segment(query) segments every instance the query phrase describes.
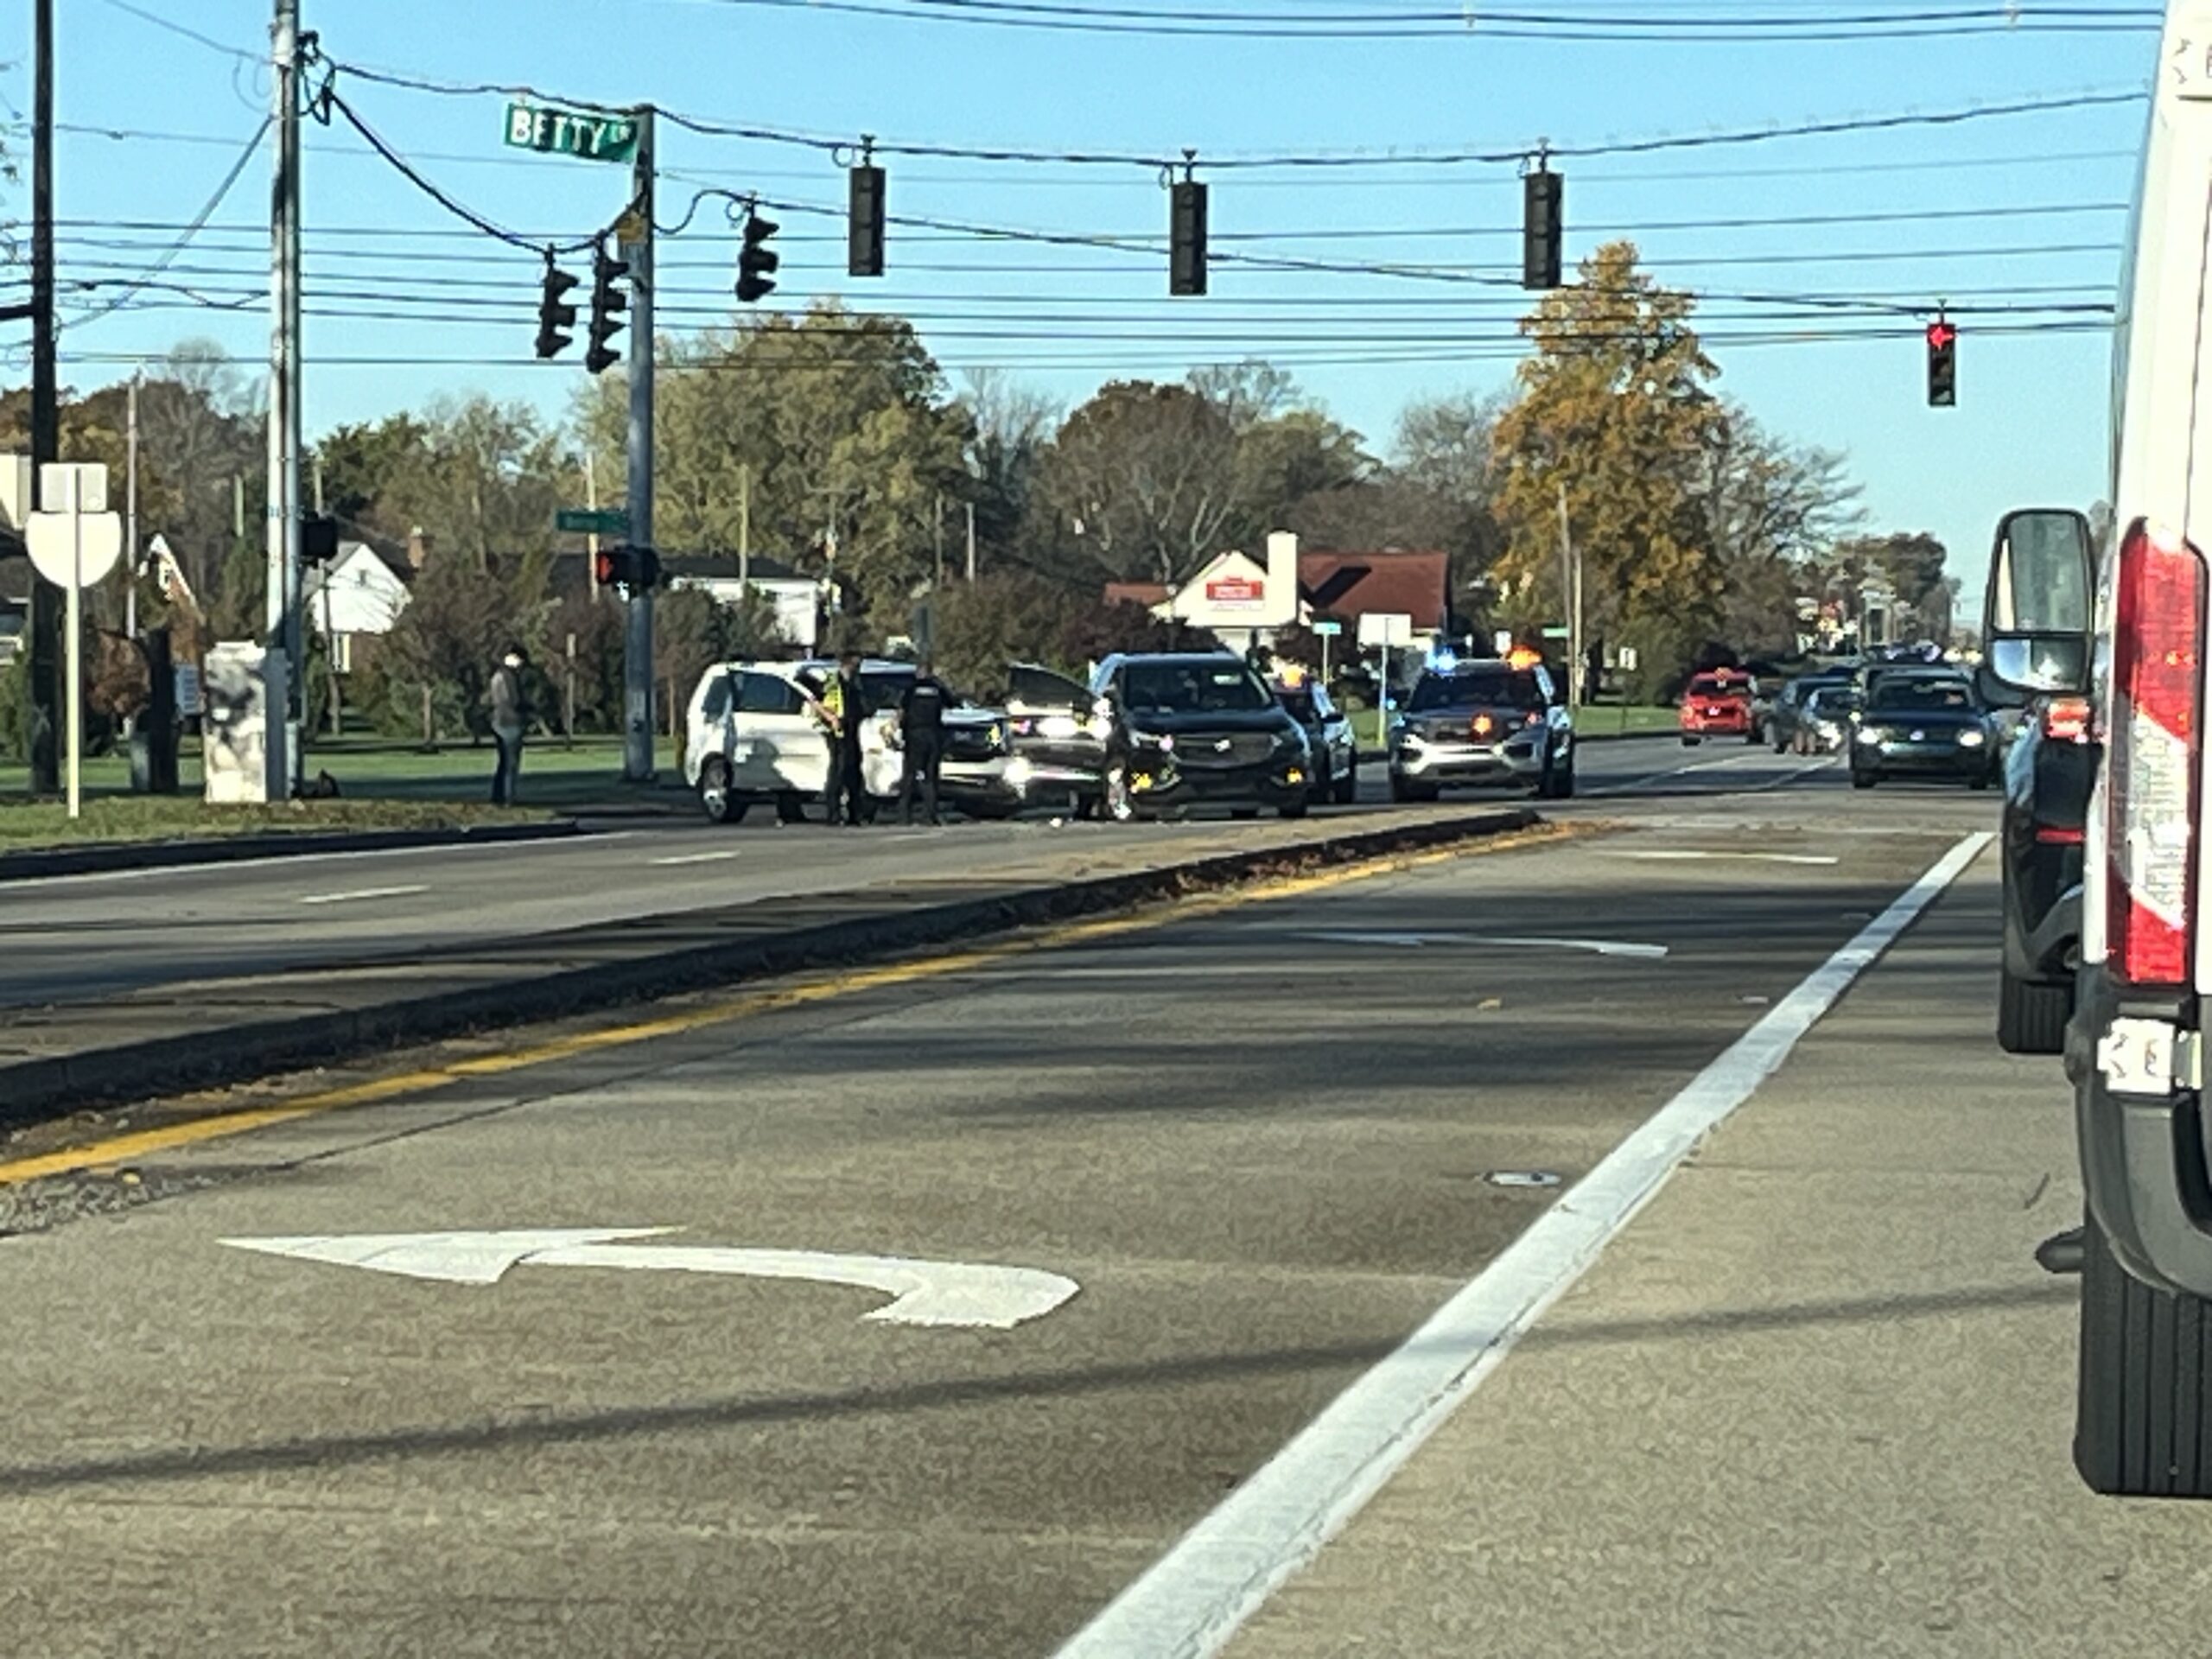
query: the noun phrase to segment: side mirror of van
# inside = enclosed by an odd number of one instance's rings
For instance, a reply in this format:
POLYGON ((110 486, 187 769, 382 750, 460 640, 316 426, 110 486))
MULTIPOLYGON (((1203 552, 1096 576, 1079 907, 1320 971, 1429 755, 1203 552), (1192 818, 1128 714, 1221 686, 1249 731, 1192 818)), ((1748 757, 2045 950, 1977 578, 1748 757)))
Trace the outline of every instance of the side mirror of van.
POLYGON ((2095 556, 2094 538, 2086 515, 2069 509, 2028 509, 2008 513, 1999 525, 1993 552, 1984 616, 1985 662, 1979 676, 1986 699, 1998 706, 2018 706, 2029 696, 2050 694, 2078 696, 2086 693, 2090 677, 2095 556))

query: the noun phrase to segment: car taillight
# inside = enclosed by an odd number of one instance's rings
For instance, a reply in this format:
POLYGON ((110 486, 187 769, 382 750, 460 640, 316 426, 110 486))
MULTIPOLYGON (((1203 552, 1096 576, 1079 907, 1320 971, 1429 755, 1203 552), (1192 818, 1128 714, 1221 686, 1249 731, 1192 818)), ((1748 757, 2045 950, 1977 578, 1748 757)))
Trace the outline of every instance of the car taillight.
POLYGON ((2194 546, 2138 520, 2122 544, 2117 572, 2107 788, 2107 930, 2112 965, 2119 978, 2136 985, 2177 986, 2188 983, 2196 873, 2194 849, 2200 763, 2202 656, 2205 575, 2204 560, 2194 546))
POLYGON ((2088 699, 2075 697, 2058 697, 2049 700, 2044 707, 2042 723, 2043 735, 2052 741, 2086 744, 2090 739, 2091 709, 2088 699))

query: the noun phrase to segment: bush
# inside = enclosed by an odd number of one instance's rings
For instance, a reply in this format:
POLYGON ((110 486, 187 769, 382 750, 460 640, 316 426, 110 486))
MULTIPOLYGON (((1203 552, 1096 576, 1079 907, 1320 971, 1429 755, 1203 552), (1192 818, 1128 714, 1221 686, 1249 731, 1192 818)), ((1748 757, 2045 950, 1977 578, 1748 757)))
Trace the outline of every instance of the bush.
POLYGON ((16 764, 25 764, 29 760, 33 709, 30 682, 30 654, 28 639, 14 660, 0 671, 0 756, 16 764))

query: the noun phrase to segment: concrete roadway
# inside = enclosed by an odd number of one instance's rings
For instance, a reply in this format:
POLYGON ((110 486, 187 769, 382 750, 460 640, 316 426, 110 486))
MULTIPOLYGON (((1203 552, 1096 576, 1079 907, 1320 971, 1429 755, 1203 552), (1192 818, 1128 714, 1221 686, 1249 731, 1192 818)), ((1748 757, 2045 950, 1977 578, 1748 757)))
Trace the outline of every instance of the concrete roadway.
MULTIPOLYGON (((1132 843, 1181 842, 1205 851, 1249 833, 1225 820, 1187 826, 960 823, 942 829, 835 830, 818 823, 779 830, 771 815, 759 814, 733 830, 692 821, 620 827, 575 840, 388 853, 275 858, 240 864, 68 877, 0 885, 0 1010, 88 1001, 130 991, 346 963, 405 958, 445 946, 519 938, 763 898, 969 875, 980 867, 1045 865, 1073 872, 1086 853, 1132 843)), ((1802 763, 1735 746, 1692 752, 1670 740, 1592 744, 1580 761, 1586 791, 1599 798, 1659 788, 1714 787, 1785 775, 1802 763)), ((1362 804, 1323 814, 1347 817, 1396 810, 1382 799, 1380 768, 1367 768, 1362 804)))
MULTIPOLYGON (((80 1179, 117 1207, 1 1242, 0 1652, 73 1655, 1048 1656, 1376 1364, 1590 1171, 1990 813, 1963 791, 1852 791, 1743 756, 1719 768, 1775 787, 1715 796, 1696 773, 1665 785, 1616 832, 1452 858, 973 958, 955 971, 875 970, 843 996, 304 1118, 80 1179), (525 1263, 493 1286, 420 1280, 226 1247, 221 1240, 486 1229, 680 1228, 634 1250, 714 1246, 868 1254, 1040 1269, 1076 1281, 1073 1300, 1012 1330, 927 1329, 863 1319, 883 1295, 818 1283, 525 1263)), ((2181 1654, 2202 1650, 2201 1517, 2091 1503, 2063 1465, 2070 1297, 2027 1253, 2079 1210, 2055 1068, 2000 1059, 1989 1040, 1994 889, 1986 858, 1864 982, 1462 1411, 1239 1638, 1239 1654, 2181 1654)))

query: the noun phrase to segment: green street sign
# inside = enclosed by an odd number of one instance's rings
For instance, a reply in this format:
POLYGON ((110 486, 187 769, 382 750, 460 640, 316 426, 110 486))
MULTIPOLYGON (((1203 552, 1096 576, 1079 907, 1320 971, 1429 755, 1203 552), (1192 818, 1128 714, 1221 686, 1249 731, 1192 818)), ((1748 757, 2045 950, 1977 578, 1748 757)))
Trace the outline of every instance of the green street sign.
POLYGON ((562 532, 593 534, 620 534, 627 532, 629 523, 626 510, 620 508, 594 510, 564 509, 556 511, 556 529, 562 532))
POLYGON ((1552 626, 1544 627, 1541 631, 1541 637, 1548 639, 1556 639, 1564 640, 1571 638, 1571 630, 1566 626, 1552 626))
POLYGON ((505 140, 510 147, 620 163, 634 159, 640 126, 635 117, 603 112, 585 113, 511 102, 506 107, 505 140))
POLYGON ((1341 621, 1331 620, 1315 621, 1312 626, 1312 632, 1321 637, 1333 637, 1341 635, 1344 628, 1341 621))

